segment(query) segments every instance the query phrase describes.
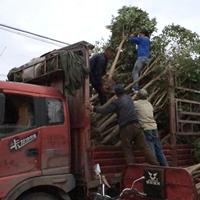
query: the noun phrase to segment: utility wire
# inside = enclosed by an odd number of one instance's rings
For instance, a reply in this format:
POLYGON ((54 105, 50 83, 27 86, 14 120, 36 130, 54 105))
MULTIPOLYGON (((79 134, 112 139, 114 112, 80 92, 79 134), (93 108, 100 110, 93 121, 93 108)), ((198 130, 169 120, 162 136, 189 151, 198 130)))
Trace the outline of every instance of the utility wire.
POLYGON ((3 27, 0 26, 0 29, 3 30, 16 34, 22 36, 33 39, 39 41, 53 45, 60 47, 61 47, 64 45, 60 43, 56 43, 52 41, 52 42, 48 40, 42 39, 38 37, 37 38, 34 36, 25 34, 25 33, 18 32, 11 29, 7 29, 3 27))
POLYGON ((66 45, 70 45, 69 43, 63 42, 49 37, 38 34, 28 31, 17 28, 3 24, 0 24, 0 29, 5 30, 11 32, 13 32, 17 34, 24 33, 23 36, 38 40, 42 41, 43 42, 52 43, 50 44, 54 44, 56 43, 49 42, 39 39, 37 39, 40 38, 52 41, 58 43, 66 45), (31 35, 37 37, 39 37, 37 38, 30 37, 28 35, 31 35), (27 35, 25 35, 25 34, 29 34, 27 35), (12 30, 14 31, 11 31, 12 30), (15 31, 17 32, 14 32, 15 31))

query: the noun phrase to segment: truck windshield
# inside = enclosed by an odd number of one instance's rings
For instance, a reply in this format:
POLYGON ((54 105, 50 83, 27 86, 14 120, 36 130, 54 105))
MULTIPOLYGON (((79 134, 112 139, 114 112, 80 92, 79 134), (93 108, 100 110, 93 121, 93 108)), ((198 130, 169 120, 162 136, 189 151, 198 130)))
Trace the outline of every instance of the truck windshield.
POLYGON ((4 137, 7 135, 13 134, 17 132, 29 129, 35 126, 35 114, 34 110, 33 97, 26 96, 22 95, 9 94, 5 94, 5 109, 4 120, 2 124, 0 126, 0 137, 4 137))

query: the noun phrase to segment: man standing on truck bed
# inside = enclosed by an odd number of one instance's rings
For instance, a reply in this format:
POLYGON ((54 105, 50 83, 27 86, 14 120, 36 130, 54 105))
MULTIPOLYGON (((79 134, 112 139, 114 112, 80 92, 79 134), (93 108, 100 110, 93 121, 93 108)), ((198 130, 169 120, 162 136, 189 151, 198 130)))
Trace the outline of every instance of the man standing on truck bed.
MULTIPOLYGON (((137 59, 134 65, 132 73, 133 81, 134 82, 139 79, 139 75, 141 71, 144 67, 144 66, 148 64, 149 60, 150 52, 150 42, 148 30, 144 29, 143 30, 142 29, 138 35, 132 35, 127 39, 131 42, 129 43, 136 44, 137 46, 137 59)), ((139 89, 139 85, 138 82, 133 85, 133 90, 136 94, 137 93, 139 89)))
POLYGON ((145 138, 149 146, 156 157, 161 166, 168 166, 167 160, 166 159, 161 147, 160 141, 158 136, 157 125, 155 119, 154 120, 153 108, 152 104, 148 101, 148 94, 146 90, 145 89, 141 89, 137 94, 137 101, 135 101, 135 108, 138 118, 140 124, 143 129, 145 138))
POLYGON ((94 55, 90 58, 90 82, 93 88, 95 89, 98 94, 101 105, 103 105, 106 101, 106 96, 104 90, 103 92, 102 81, 102 76, 106 74, 106 70, 108 62, 111 57, 112 53, 112 51, 110 47, 107 47, 103 53, 99 53, 94 55))
POLYGON ((119 84, 114 86, 114 90, 117 97, 117 98, 113 100, 110 104, 103 106, 99 106, 93 107, 93 111, 99 113, 105 114, 110 113, 116 113, 119 126, 120 133, 120 137, 122 142, 122 146, 125 156, 127 164, 131 164, 134 163, 134 158, 133 154, 132 145, 134 145, 144 153, 146 160, 149 164, 155 165, 159 165, 155 158, 150 149, 145 141, 144 136, 140 128, 136 114, 132 98, 126 94, 124 88, 119 84))

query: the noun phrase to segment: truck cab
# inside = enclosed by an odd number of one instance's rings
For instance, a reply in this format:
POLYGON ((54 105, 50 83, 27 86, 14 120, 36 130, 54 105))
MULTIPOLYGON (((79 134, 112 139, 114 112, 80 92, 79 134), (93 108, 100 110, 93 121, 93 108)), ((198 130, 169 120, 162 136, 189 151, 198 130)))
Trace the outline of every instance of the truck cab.
POLYGON ((0 165, 1 176, 0 181, 0 198, 8 195, 7 199, 15 199, 18 188, 26 190, 30 187, 49 184, 50 185, 62 185, 66 193, 75 187, 75 183, 73 175, 71 173, 71 161, 70 128, 69 113, 65 97, 57 90, 55 88, 21 83, 4 82, 0 81, 1 91, 1 108, 4 108, 1 113, 0 140, 0 154, 1 158, 0 165))
MULTIPOLYGON (((73 94, 67 94, 64 87, 65 77, 64 73, 68 73, 60 68, 60 64, 58 60, 59 53, 55 50, 48 54, 44 54, 39 60, 35 61, 18 68, 18 71, 14 72, 13 81, 0 81, 0 157, 0 200, 36 200, 69 200, 69 192, 74 190, 82 182, 89 179, 87 161, 87 149, 89 145, 88 135, 89 129, 89 116, 85 105, 89 103, 89 83, 88 79, 83 79, 82 85, 73 94), (19 74, 24 78, 19 80, 19 74), (55 67, 49 69, 49 65, 55 67)), ((71 57, 75 54, 81 57, 81 59, 88 68, 89 50, 92 45, 83 41, 59 50, 60 53, 69 52, 71 57)))

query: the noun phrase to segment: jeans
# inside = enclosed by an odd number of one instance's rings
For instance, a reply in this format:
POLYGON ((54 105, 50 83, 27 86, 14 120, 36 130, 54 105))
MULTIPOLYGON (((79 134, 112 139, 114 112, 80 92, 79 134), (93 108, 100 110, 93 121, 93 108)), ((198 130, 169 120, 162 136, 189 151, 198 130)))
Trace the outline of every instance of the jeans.
MULTIPOLYGON (((144 67, 145 66, 148 64, 149 60, 147 57, 138 57, 136 61, 132 72, 133 82, 137 80, 138 80, 139 76, 139 75, 141 71, 144 67)), ((139 84, 138 82, 133 85, 133 89, 138 91, 139 89, 139 84)))
POLYGON ((159 164, 156 159, 151 150, 146 142, 142 131, 137 123, 131 123, 119 128, 120 129, 120 136, 122 144, 122 148, 124 152, 125 157, 127 164, 131 164, 135 163, 135 159, 133 153, 133 146, 140 150, 144 153, 145 158, 148 163, 154 165, 159 165, 159 164))
POLYGON ((144 130, 144 133, 146 141, 154 154, 156 157, 161 166, 168 166, 168 164, 164 154, 162 150, 161 144, 158 136, 157 129, 152 129, 154 130, 144 130))

